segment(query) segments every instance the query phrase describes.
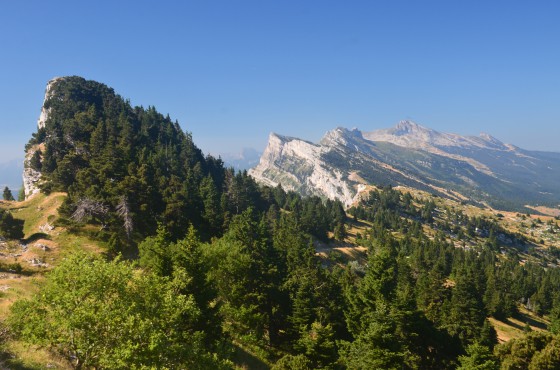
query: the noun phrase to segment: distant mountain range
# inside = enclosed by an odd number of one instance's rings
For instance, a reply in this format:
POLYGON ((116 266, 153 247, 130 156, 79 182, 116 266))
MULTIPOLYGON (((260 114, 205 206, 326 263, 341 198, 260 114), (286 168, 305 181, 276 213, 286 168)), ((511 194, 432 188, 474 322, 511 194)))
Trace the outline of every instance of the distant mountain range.
POLYGON ((432 192, 439 195, 500 208, 521 210, 526 205, 544 205, 556 208, 560 202, 560 153, 529 151, 505 143, 487 134, 468 136, 439 132, 410 121, 401 121, 395 127, 369 132, 362 132, 356 129, 350 130, 340 127, 328 132, 318 144, 272 133, 259 163, 250 173, 259 182, 274 186, 280 184, 287 190, 294 190, 302 194, 312 194, 333 199, 339 199, 350 206, 358 194, 370 185, 404 185, 432 192))

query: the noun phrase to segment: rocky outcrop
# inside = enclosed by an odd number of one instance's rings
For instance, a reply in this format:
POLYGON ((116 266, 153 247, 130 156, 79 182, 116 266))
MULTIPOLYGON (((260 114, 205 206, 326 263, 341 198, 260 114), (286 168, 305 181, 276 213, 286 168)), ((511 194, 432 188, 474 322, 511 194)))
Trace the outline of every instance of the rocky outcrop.
POLYGON ((41 178, 41 172, 36 170, 31 167, 30 163, 36 151, 40 148, 36 145, 27 150, 25 154, 23 176, 23 183, 25 194, 26 199, 40 192, 40 190, 38 186, 40 182, 41 178))
POLYGON ((357 193, 357 188, 354 183, 348 180, 344 172, 333 168, 322 157, 329 151, 329 147, 315 144, 302 140, 278 135, 271 132, 268 144, 257 166, 253 169, 249 170, 249 174, 259 182, 271 186, 281 185, 285 190, 294 191, 306 195, 315 195, 326 198, 340 200, 347 206, 351 204, 357 193))
MULTIPOLYGON (((41 172, 31 167, 31 161, 35 153, 41 148, 39 144, 35 144, 28 147, 25 153, 23 176, 23 183, 26 199, 38 193, 40 190, 38 186, 41 180, 41 172)), ((45 95, 39 118, 37 123, 38 129, 44 128, 48 119, 51 108, 47 108, 47 102, 52 98, 54 93, 53 86, 64 78, 58 77, 49 81, 46 86, 45 95)))
POLYGON ((51 99, 53 95, 53 86, 58 82, 64 78, 62 77, 56 77, 49 81, 47 84, 45 92, 44 100, 40 115, 38 120, 38 124, 37 124, 39 129, 44 128, 50 112, 50 108, 46 108, 47 104, 46 105, 47 101, 51 99))

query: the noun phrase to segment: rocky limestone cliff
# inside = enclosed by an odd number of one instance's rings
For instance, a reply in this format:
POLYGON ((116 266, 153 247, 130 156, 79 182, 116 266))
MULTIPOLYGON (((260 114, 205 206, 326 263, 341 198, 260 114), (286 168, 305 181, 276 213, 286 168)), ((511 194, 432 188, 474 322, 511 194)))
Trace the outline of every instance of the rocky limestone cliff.
POLYGON ((30 163, 31 159, 35 153, 38 149, 38 146, 33 146, 27 150, 25 154, 23 176, 23 183, 25 194, 26 199, 40 192, 38 185, 41 179, 41 173, 35 169, 31 168, 30 163))
POLYGON ((357 193, 357 188, 345 177, 344 172, 334 169, 322 157, 331 149, 327 146, 319 145, 295 138, 286 137, 271 133, 268 144, 261 157, 259 164, 253 169, 249 170, 249 174, 259 182, 266 185, 273 186, 281 185, 284 189, 298 192, 305 195, 315 195, 332 199, 339 199, 347 206, 351 204, 357 193))
MULTIPOLYGON (((27 148, 25 154, 23 176, 23 183, 26 199, 40 192, 40 190, 38 186, 41 180, 41 172, 31 167, 31 160, 38 149, 42 149, 38 143, 27 148)), ((58 77, 49 81, 46 86, 45 95, 39 118, 37 123, 38 129, 45 128, 46 122, 49 116, 50 108, 46 108, 48 100, 52 99, 54 93, 53 86, 64 78, 62 77, 58 77)))

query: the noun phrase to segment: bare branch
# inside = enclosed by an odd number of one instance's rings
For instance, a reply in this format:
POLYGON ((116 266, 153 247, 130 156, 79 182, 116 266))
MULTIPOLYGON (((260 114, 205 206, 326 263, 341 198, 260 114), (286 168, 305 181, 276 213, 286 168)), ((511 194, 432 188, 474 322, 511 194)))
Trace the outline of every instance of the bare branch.
POLYGON ((102 218, 107 215, 109 210, 106 205, 99 201, 88 198, 81 198, 75 203, 76 209, 70 218, 78 222, 82 222, 89 217, 93 217, 102 218))
POLYGON ((130 238, 133 230, 133 222, 127 197, 125 196, 121 196, 117 205, 116 210, 118 215, 122 218, 124 222, 123 226, 128 237, 130 238))

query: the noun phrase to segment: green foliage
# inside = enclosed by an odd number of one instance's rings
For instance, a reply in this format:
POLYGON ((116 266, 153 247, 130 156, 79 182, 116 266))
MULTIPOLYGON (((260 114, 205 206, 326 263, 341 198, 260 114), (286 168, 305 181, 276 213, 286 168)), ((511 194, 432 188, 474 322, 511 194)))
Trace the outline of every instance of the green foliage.
POLYGON ((164 276, 168 277, 172 275, 172 257, 170 236, 166 229, 160 224, 158 227, 156 236, 146 238, 145 240, 138 245, 140 257, 140 265, 160 276, 164 276))
POLYGON ((475 342, 467 347, 466 351, 468 355, 460 356, 459 357, 460 366, 456 370, 499 370, 499 363, 492 353, 488 347, 475 342))
POLYGON ((314 369, 333 369, 338 358, 338 353, 335 341, 333 328, 329 325, 325 326, 318 322, 313 322, 310 328, 305 327, 304 334, 298 341, 298 347, 301 348, 302 353, 310 360, 311 367, 314 369))
POLYGON ((368 326, 364 328, 353 342, 346 345, 342 351, 341 360, 348 369, 392 369, 397 370, 405 368, 409 368, 405 363, 405 351, 397 335, 395 334, 396 324, 393 320, 386 320, 385 313, 383 308, 379 308, 377 317, 385 316, 385 319, 374 320, 370 321, 368 326))
POLYGON ((22 184, 19 190, 18 195, 18 199, 16 200, 20 201, 20 202, 25 200, 25 189, 23 184, 22 184))
POLYGON ((3 191, 3 199, 7 201, 13 201, 15 200, 10 189, 6 186, 3 191))
POLYGON ((263 220, 257 223, 253 210, 249 209, 241 214, 234 217, 231 223, 228 233, 213 247, 208 256, 212 269, 210 273, 217 287, 224 304, 222 312, 226 316, 226 320, 235 323, 237 332, 250 335, 257 341, 265 340, 272 344, 278 343, 278 317, 281 313, 280 302, 282 296, 279 291, 280 286, 279 261, 277 253, 269 242, 269 230, 263 220))
POLYGON ((281 359, 277 361, 271 369, 274 370, 309 370, 313 369, 310 360, 305 356, 301 354, 299 355, 293 355, 289 354, 282 357, 281 359))
POLYGON ((517 369, 522 370, 551 369, 558 368, 559 357, 553 355, 560 353, 560 342, 557 337, 549 333, 534 331, 518 339, 514 339, 495 347, 495 356, 501 361, 501 370, 510 370, 517 369))
POLYGON ((348 327, 355 339, 344 346, 341 358, 348 368, 355 369, 377 368, 436 369, 448 368, 453 365, 453 360, 458 350, 458 346, 448 334, 436 328, 415 305, 412 271, 405 260, 399 258, 397 249, 399 245, 389 234, 385 235, 372 243, 368 260, 368 268, 364 277, 355 287, 350 286, 347 292, 348 305, 345 313, 348 327))
POLYGON ((560 297, 556 299, 553 309, 551 310, 550 317, 550 331, 555 334, 560 335, 560 297))
POLYGON ((33 154, 29 162, 30 167, 34 170, 40 172, 42 168, 41 159, 42 151, 38 149, 33 154))
POLYGON ((175 291, 181 294, 191 294, 195 300, 196 306, 200 313, 199 317, 194 321, 190 320, 189 325, 203 333, 203 337, 207 346, 214 349, 222 339, 221 321, 217 314, 219 309, 215 301, 217 297, 214 287, 208 280, 208 267, 203 259, 199 240, 194 227, 190 226, 185 238, 174 243, 170 242, 170 235, 161 224, 156 236, 147 238, 139 245, 140 257, 140 265, 160 276, 172 278, 172 284, 175 291))
POLYGON ((480 329, 485 321, 486 317, 481 297, 477 289, 472 275, 462 273, 457 276, 456 286, 453 289, 448 312, 444 325, 451 335, 458 336, 465 346, 477 340, 480 336, 480 329))
POLYGON ((23 230, 24 220, 15 219, 9 211, 0 208, 0 236, 9 239, 21 239, 24 235, 23 230))
POLYGON ((529 370, 551 370, 560 368, 560 339, 557 335, 550 343, 548 343, 544 349, 534 355, 529 366, 529 370))
POLYGON ((74 368, 103 368, 120 369, 143 368, 171 368, 184 367, 204 369, 211 366, 221 367, 205 349, 202 333, 193 327, 200 314, 192 295, 178 292, 169 280, 152 274, 135 271, 130 264, 119 260, 105 262, 99 257, 79 253, 70 256, 48 275, 47 281, 39 293, 30 300, 20 300, 12 306, 9 322, 14 332, 23 340, 55 350, 70 361, 74 368))

